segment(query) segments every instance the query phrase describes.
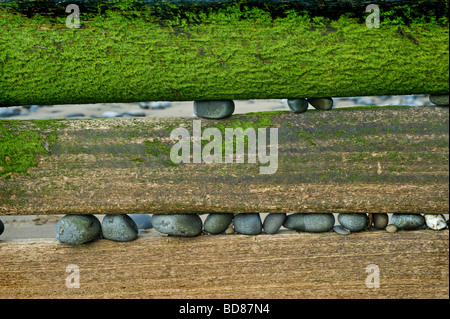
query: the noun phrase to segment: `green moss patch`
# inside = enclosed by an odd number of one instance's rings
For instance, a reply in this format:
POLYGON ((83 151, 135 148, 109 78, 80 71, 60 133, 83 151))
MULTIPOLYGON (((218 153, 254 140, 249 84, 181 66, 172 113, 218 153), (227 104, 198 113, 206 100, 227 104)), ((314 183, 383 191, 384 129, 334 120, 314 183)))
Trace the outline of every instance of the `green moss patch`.
POLYGON ((10 178, 15 174, 22 174, 27 173, 30 167, 36 167, 38 164, 38 156, 43 155, 52 155, 52 147, 56 142, 58 138, 54 126, 56 122, 49 120, 29 121, 30 128, 28 129, 22 125, 20 127, 15 125, 15 121, 6 121, 0 121, 0 178, 10 178), (35 130, 37 126, 39 129, 35 130))
POLYGON ((206 8, 188 11, 172 10, 170 14, 161 14, 156 7, 133 8, 124 3, 117 6, 106 6, 96 11, 81 12, 82 29, 69 29, 65 26, 66 12, 51 15, 39 14, 27 16, 6 7, 0 10, 0 105, 57 104, 167 100, 177 101, 237 99, 294 98, 307 97, 406 94, 448 94, 449 71, 449 28, 444 16, 434 20, 427 12, 405 12, 402 19, 384 18, 380 29, 368 29, 364 22, 365 12, 358 16, 344 15, 334 18, 313 16, 302 10, 287 9, 274 15, 270 9, 238 4, 217 8, 206 8))

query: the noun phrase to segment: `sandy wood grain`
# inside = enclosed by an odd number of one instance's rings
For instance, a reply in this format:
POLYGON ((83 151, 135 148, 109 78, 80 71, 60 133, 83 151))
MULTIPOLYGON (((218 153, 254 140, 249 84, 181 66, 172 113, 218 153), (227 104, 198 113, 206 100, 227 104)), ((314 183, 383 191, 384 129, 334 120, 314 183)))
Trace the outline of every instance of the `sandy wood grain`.
MULTIPOLYGON (((247 158, 243 164, 209 163, 190 163, 173 166, 169 157, 170 149, 176 142, 170 139, 172 129, 184 127, 192 134, 193 119, 112 119, 60 121, 44 128, 31 121, 0 122, 12 135, 37 134, 45 143, 52 131, 58 138, 50 154, 42 148, 43 154, 37 156, 37 167, 31 167, 26 174, 14 174, 8 179, 0 177, 0 215, 43 214, 187 213, 233 212, 293 212, 312 213, 316 212, 411 213, 447 213, 449 206, 448 108, 386 107, 382 108, 312 112, 296 115, 289 112, 237 115, 227 119, 213 121, 201 120, 202 128, 265 127, 278 128, 278 170, 273 174, 260 174, 259 168, 268 164, 248 163, 247 158)), ((9 150, 4 156, 14 159, 9 150)))
POLYGON ((447 230, 438 232, 428 230, 401 232, 392 235, 383 231, 358 233, 345 237, 332 233, 314 234, 287 232, 275 235, 246 236, 239 235, 202 236, 195 238, 186 238, 143 236, 133 242, 121 243, 103 240, 79 246, 73 246, 59 243, 55 240, 26 242, 22 241, 0 242, 0 298, 286 298, 449 298, 449 234, 447 230), (66 266, 75 263, 80 269, 80 288, 67 289, 66 284, 66 266), (380 271, 380 289, 369 289, 366 285, 366 266, 376 264, 380 271))

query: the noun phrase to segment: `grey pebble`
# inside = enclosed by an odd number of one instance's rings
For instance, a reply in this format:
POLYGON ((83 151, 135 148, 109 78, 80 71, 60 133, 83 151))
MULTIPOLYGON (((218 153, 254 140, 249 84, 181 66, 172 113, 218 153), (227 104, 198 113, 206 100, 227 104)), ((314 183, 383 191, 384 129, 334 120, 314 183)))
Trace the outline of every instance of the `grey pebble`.
POLYGON ((151 102, 151 109, 164 109, 171 106, 171 102, 151 102))
POLYGON ((227 230, 227 229, 230 225, 233 219, 234 215, 235 214, 229 213, 210 213, 205 220, 204 224, 204 228, 205 232, 212 234, 220 234, 227 230))
POLYGON ((177 236, 191 237, 199 235, 202 231, 202 221, 200 217, 196 214, 176 214, 172 215, 156 214, 152 214, 152 222, 154 229, 161 233, 177 236))
POLYGON ((86 243, 92 241, 101 237, 101 224, 97 217, 93 215, 66 215, 58 221, 55 227, 55 235, 58 240, 63 243, 76 244, 81 244, 86 243))
POLYGON ((194 101, 194 114, 199 117, 207 118, 212 119, 218 119, 225 118, 230 116, 234 113, 235 107, 234 101, 230 100, 223 100, 211 101, 194 101))
POLYGON ((287 103, 290 109, 293 113, 302 113, 306 112, 309 106, 307 99, 299 98, 297 99, 288 99, 287 103))
POLYGON ((129 214, 130 218, 135 222, 139 230, 140 229, 149 229, 153 228, 151 220, 151 216, 147 214, 129 214))
POLYGON ((140 110, 129 110, 131 111, 124 112, 118 115, 122 116, 139 117, 145 117, 146 115, 146 113, 144 111, 140 110))
POLYGON ((315 108, 319 110, 331 110, 333 106, 333 99, 328 97, 326 98, 311 98, 307 99, 308 103, 312 105, 315 108))
POLYGON ((341 225, 346 229, 351 231, 352 232, 357 232, 361 231, 366 227, 368 222, 368 218, 366 214, 362 213, 342 213, 338 215, 338 220, 341 225))
POLYGON ((28 110, 29 113, 32 113, 37 112, 40 106, 38 105, 31 105, 29 109, 28 110))
POLYGON ((337 225, 333 227, 333 231, 339 234, 344 235, 350 235, 351 233, 352 232, 344 228, 340 225, 337 225))
POLYGON ((138 102, 138 104, 141 108, 145 109, 149 109, 150 107, 148 103, 149 102, 138 102))
POLYGON ((386 227, 386 231, 389 233, 396 233, 398 230, 397 226, 391 224, 386 227))
POLYGON ((0 107, 0 118, 4 118, 14 116, 20 115, 21 111, 19 108, 10 107, 8 108, 4 108, 0 107))
POLYGON ((283 224, 286 218, 286 213, 269 213, 265 218, 263 224, 263 228, 265 233, 269 234, 273 234, 277 233, 283 224))
POLYGON ((138 236, 138 228, 136 224, 132 218, 125 214, 121 214, 117 215, 107 215, 103 218, 102 225, 102 231, 103 237, 110 240, 123 242, 135 240, 138 236))
POLYGON ((400 230, 409 230, 416 229, 424 225, 425 223, 425 219, 422 215, 418 214, 406 214, 394 213, 391 220, 394 225, 400 230))
POLYGON ((81 117, 85 117, 85 114, 81 113, 73 113, 66 115, 66 118, 70 118, 81 117))
POLYGON ((236 232, 247 235, 259 235, 262 231, 262 224, 261 219, 259 213, 241 213, 234 216, 234 228, 236 232))
POLYGON ((377 214, 373 214, 373 224, 376 229, 385 229, 389 222, 389 217, 387 213, 375 213, 377 214))
POLYGON ((120 114, 118 112, 110 111, 106 111, 100 116, 103 118, 109 118, 120 117, 120 114))
POLYGON ((4 229, 4 225, 2 221, 0 219, 0 235, 3 233, 5 228, 4 229))
POLYGON ((449 106, 449 96, 448 94, 446 95, 430 95, 429 100, 434 104, 440 106, 449 106))
POLYGON ((317 233, 320 232, 326 232, 332 229, 334 225, 335 221, 333 214, 329 213, 295 213, 287 216, 283 225, 285 227, 289 229, 300 231, 317 233))

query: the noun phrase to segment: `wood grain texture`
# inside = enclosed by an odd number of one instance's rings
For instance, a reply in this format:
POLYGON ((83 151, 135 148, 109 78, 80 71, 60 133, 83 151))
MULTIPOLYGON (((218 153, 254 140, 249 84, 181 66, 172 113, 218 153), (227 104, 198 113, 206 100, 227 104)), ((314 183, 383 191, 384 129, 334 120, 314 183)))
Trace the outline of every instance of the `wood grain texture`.
POLYGON ((391 234, 381 231, 358 233, 347 236, 341 236, 334 233, 313 234, 289 232, 273 235, 250 236, 238 235, 202 236, 194 238, 161 237, 143 236, 133 242, 123 243, 101 240, 89 244, 74 246, 59 243, 54 240, 25 242, 21 241, 0 242, 0 298, 225 298, 287 298, 449 298, 449 234, 447 230, 437 232, 428 230, 423 231, 407 231, 391 234), (66 266, 75 263, 80 269, 80 288, 68 289, 66 285, 66 266), (366 285, 366 267, 372 264, 378 265, 380 273, 380 289, 369 289, 366 285))
POLYGON ((0 215, 41 214, 196 213, 227 212, 294 212, 307 213, 324 212, 335 213, 350 212, 373 213, 448 213, 449 205, 449 115, 448 108, 387 107, 323 112, 309 112, 297 115, 288 112, 239 114, 224 120, 201 120, 202 128, 278 128, 278 170, 273 174, 260 174, 260 167, 268 164, 248 163, 247 157, 243 164, 209 163, 182 163, 174 166, 169 155, 171 147, 177 142, 169 138, 173 129, 183 127, 192 135, 193 119, 124 119, 68 120, 50 122, 30 121, 0 121, 0 137, 5 131, 0 151, 1 165, 8 169, 29 156, 27 140, 31 140, 41 148, 42 154, 36 155, 36 167, 29 167, 27 174, 11 173, 0 178, 0 215), (57 140, 51 146, 51 155, 40 144, 55 136, 57 140))

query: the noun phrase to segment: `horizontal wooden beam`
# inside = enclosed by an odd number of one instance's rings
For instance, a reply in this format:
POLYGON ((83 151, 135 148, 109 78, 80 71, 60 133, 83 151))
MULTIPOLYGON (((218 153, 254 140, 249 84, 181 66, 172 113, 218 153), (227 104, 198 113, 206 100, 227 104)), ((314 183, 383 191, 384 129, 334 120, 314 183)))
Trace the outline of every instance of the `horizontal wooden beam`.
MULTIPOLYGON (((158 119, 137 119, 127 118, 79 120, 0 121, 0 215, 35 214, 195 213, 228 212, 290 212, 313 213, 317 212, 408 213, 449 213, 449 109, 436 107, 374 107, 364 108, 337 109, 330 111, 311 111, 301 114, 286 112, 266 112, 237 115, 221 120, 202 120, 198 118, 158 119), (200 136, 194 132, 194 125, 203 132, 208 128, 217 128, 218 157, 223 163, 205 163, 205 157, 198 157, 200 163, 194 163, 194 145, 189 139, 186 163, 175 163, 170 156, 171 148, 180 146, 179 141, 170 138, 175 129, 183 128, 187 137, 200 136), (255 139, 248 140, 247 148, 256 140, 267 147, 263 149, 271 158, 264 162, 260 150, 253 164, 244 156, 244 163, 225 163, 227 144, 220 139, 227 130, 238 128, 247 129, 255 133, 255 139), (265 129, 266 145, 257 135, 259 129, 265 129)), ((204 137, 202 142, 195 142, 200 149, 213 145, 204 137)))
POLYGON ((245 9, 234 5, 198 14, 194 12, 179 12, 169 17, 156 16, 151 8, 82 13, 80 17, 81 29, 68 28, 65 21, 69 14, 64 11, 50 15, 26 15, 7 7, 0 9, 0 66, 2 77, 0 81, 0 106, 29 105, 75 104, 109 102, 172 101, 285 98, 411 94, 448 94, 449 71, 448 48, 449 29, 445 22, 437 22, 434 14, 412 17, 382 18, 381 28, 369 28, 364 21, 368 14, 363 10, 353 18, 343 15, 330 19, 325 16, 311 16, 297 10, 277 15, 264 8, 245 9))
POLYGON ((287 232, 275 235, 248 236, 239 235, 202 236, 194 238, 184 238, 143 236, 132 242, 121 243, 102 240, 79 246, 62 244, 54 240, 26 241, 0 241, 0 298, 144 298, 219 299, 236 298, 287 299, 324 298, 405 298, 422 299, 449 298, 449 231, 420 231, 407 231, 391 234, 381 231, 366 232, 343 236, 333 233, 314 234, 287 232), (75 268, 79 271, 79 288, 73 288, 75 268), (379 289, 375 286, 375 270, 379 276, 379 289))

